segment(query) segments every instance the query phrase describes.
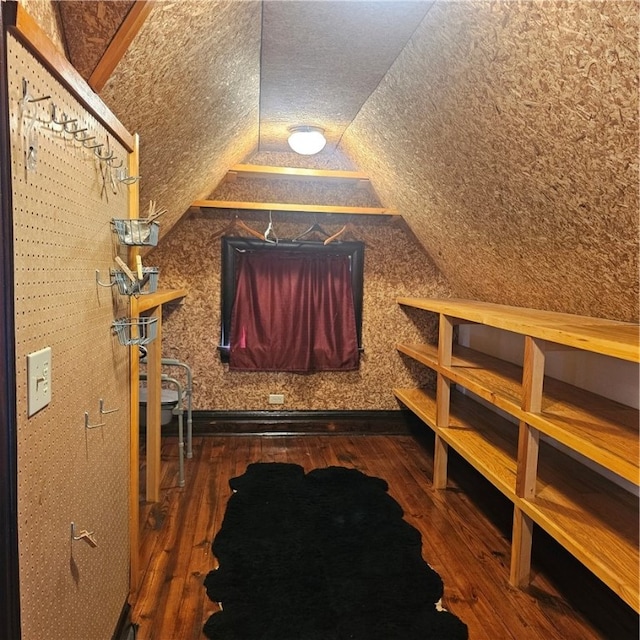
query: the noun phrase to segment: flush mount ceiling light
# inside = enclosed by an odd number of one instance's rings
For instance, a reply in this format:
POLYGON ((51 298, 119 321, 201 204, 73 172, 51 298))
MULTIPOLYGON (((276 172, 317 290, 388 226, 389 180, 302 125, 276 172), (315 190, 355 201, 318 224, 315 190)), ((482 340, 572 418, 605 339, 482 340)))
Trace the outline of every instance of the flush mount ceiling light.
POLYGON ((304 125, 306 126, 297 126, 289 128, 290 134, 288 139, 288 143, 292 150, 297 153, 303 155, 313 155, 321 151, 324 147, 326 143, 326 139, 322 128, 317 127, 304 125))

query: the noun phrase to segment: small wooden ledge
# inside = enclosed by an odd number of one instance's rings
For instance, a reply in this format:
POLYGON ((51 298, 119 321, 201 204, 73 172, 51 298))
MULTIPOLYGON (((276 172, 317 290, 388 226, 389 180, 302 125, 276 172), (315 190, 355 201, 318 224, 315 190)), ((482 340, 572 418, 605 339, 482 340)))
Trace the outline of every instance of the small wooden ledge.
POLYGON ((137 308, 138 312, 142 312, 182 298, 187 295, 187 290, 183 288, 179 289, 165 290, 159 290, 152 294, 144 295, 140 296, 137 300, 137 308))
POLYGON ((324 170, 247 164, 237 164, 230 168, 227 175, 227 180, 231 181, 237 178, 254 178, 275 180, 286 179, 322 181, 327 181, 343 183, 352 183, 357 186, 361 186, 363 182, 370 183, 367 175, 358 171, 334 170, 324 170))
POLYGON ((334 214, 353 215, 351 214, 396 216, 399 215, 396 210, 387 208, 365 207, 355 207, 335 205, 317 205, 282 203, 271 203, 239 201, 209 200, 197 200, 190 206, 198 208, 213 208, 279 211, 334 214))

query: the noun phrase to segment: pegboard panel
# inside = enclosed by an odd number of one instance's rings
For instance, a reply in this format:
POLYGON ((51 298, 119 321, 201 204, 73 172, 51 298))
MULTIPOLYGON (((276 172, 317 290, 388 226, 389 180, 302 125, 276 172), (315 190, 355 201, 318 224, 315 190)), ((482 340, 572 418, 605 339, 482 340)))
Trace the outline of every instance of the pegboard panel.
POLYGON ((129 300, 113 289, 96 284, 96 269, 106 283, 116 254, 126 255, 112 231, 111 218, 128 218, 128 187, 118 180, 117 165, 127 166, 127 152, 15 38, 8 36, 8 53, 14 236, 18 438, 18 491, 21 612, 23 637, 31 640, 110 639, 128 594, 129 348, 120 345, 110 329, 114 318, 128 315, 129 300), (28 418, 26 354, 51 346, 51 404, 28 418), (98 547, 71 538, 71 525, 94 532, 98 547), (91 425, 104 423, 104 427, 85 429, 85 411, 91 425), (115 154, 109 163, 97 155, 115 154), (101 416, 100 400, 105 411, 118 410, 101 416))

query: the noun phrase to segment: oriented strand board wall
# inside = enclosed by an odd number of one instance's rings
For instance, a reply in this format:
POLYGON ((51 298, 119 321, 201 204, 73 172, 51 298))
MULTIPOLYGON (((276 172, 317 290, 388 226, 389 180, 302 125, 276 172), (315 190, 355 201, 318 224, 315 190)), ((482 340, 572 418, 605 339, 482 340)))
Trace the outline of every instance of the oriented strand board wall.
MULTIPOLYGON (((392 385, 431 384, 433 380, 425 367, 415 366, 396 352, 395 343, 399 340, 435 339, 435 326, 422 316, 408 317, 394 301, 397 295, 448 296, 450 287, 400 218, 274 213, 274 225, 278 236, 283 239, 296 237, 316 221, 328 232, 337 232, 347 221, 352 223, 355 232, 349 238, 366 242, 365 259, 363 329, 364 355, 358 372, 304 375, 287 373, 250 373, 230 372, 220 361, 217 351, 220 329, 220 235, 235 213, 224 210, 195 210, 182 220, 145 260, 148 265, 160 266, 162 287, 186 287, 189 292, 182 305, 166 310, 163 327, 163 355, 187 361, 194 370, 194 408, 201 410, 259 410, 274 409, 267 402, 268 393, 284 393, 286 410, 385 410, 399 408, 391 392, 392 385)), ((266 180, 239 180, 221 187, 215 194, 216 198, 228 195, 251 201, 257 189, 269 202, 269 185, 266 180)), ((290 202, 302 202, 307 197, 303 184, 286 181, 274 188, 290 202)), ((268 222, 268 212, 238 211, 239 218, 254 229, 264 231, 268 222)), ((343 190, 334 191, 329 186, 321 197, 317 186, 310 189, 323 200, 336 202, 337 196, 346 197, 343 190)), ((364 197, 356 190, 355 199, 364 197)), ((342 200, 341 204, 349 205, 352 201, 342 200)), ((250 162, 260 163, 260 156, 250 162)))
POLYGON ((343 137, 344 149, 372 179, 385 204, 397 207, 460 297, 633 321, 638 319, 638 2, 511 0, 453 2, 438 0, 386 77, 343 137))
POLYGON ((129 352, 112 336, 111 325, 114 316, 126 315, 128 302, 109 289, 96 286, 95 270, 107 281, 116 247, 110 219, 128 217, 127 188, 101 182, 107 165, 50 121, 51 105, 57 105, 56 117, 72 119, 98 141, 126 162, 126 153, 93 117, 87 113, 15 39, 9 37, 9 82, 14 231, 18 441, 18 507, 21 619, 23 640, 110 639, 128 594, 129 352), (51 346, 51 403, 30 418, 27 411, 27 354, 51 346), (27 113, 36 115, 37 151, 35 167, 27 171, 25 133, 31 119, 20 111, 23 78, 31 96, 51 98, 27 105, 27 113), (71 523, 95 533, 97 548, 71 539, 71 523), (85 430, 85 412, 89 413, 90 425, 104 422, 104 427, 85 430), (99 403, 102 398, 105 410, 118 409, 115 413, 100 416, 99 403))
POLYGON ((69 59, 84 79, 88 81, 121 24, 135 3, 131 0, 119 0, 115 2, 99 1, 78 3, 58 0, 56 4, 64 30, 65 40, 69 59))
POLYGON ((62 26, 56 3, 52 0, 19 0, 19 2, 34 19, 60 51, 64 51, 65 45, 62 26))
POLYGON ((100 94, 127 129, 140 134, 140 195, 142 205, 154 199, 160 208, 169 209, 163 217, 160 231, 162 235, 187 211, 193 201, 205 197, 220 181, 230 166, 242 160, 258 143, 258 125, 261 3, 254 0, 234 1, 210 0, 206 2, 165 1, 156 3, 141 30, 100 94))

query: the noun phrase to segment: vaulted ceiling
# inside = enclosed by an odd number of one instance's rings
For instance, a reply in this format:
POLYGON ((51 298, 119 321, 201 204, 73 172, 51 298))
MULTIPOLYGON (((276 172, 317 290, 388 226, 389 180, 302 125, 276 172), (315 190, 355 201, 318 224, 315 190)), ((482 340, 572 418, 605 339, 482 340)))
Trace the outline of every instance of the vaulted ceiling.
POLYGON ((155 199, 170 210, 162 226, 166 231, 188 210, 191 203, 212 193, 232 165, 262 155, 274 164, 357 169, 367 172, 383 204, 398 210, 459 296, 630 320, 638 318, 638 14, 636 2, 510 0, 339 0, 213 0, 206 2, 184 0, 156 2, 57 2, 66 54, 88 80, 99 70, 117 29, 129 19, 127 48, 111 73, 99 80, 99 94, 128 129, 141 135, 141 199, 155 199), (310 160, 284 153, 288 126, 311 123, 327 130, 327 149, 310 160))
POLYGON ((345 2, 341 0, 328 0, 324 2, 295 1, 291 2, 268 2, 263 4, 260 80, 260 149, 264 151, 286 151, 287 129, 293 125, 317 125, 324 129, 329 151, 337 146, 344 132, 357 115, 363 105, 379 84, 424 17, 432 2, 399 1, 391 2, 345 2))

